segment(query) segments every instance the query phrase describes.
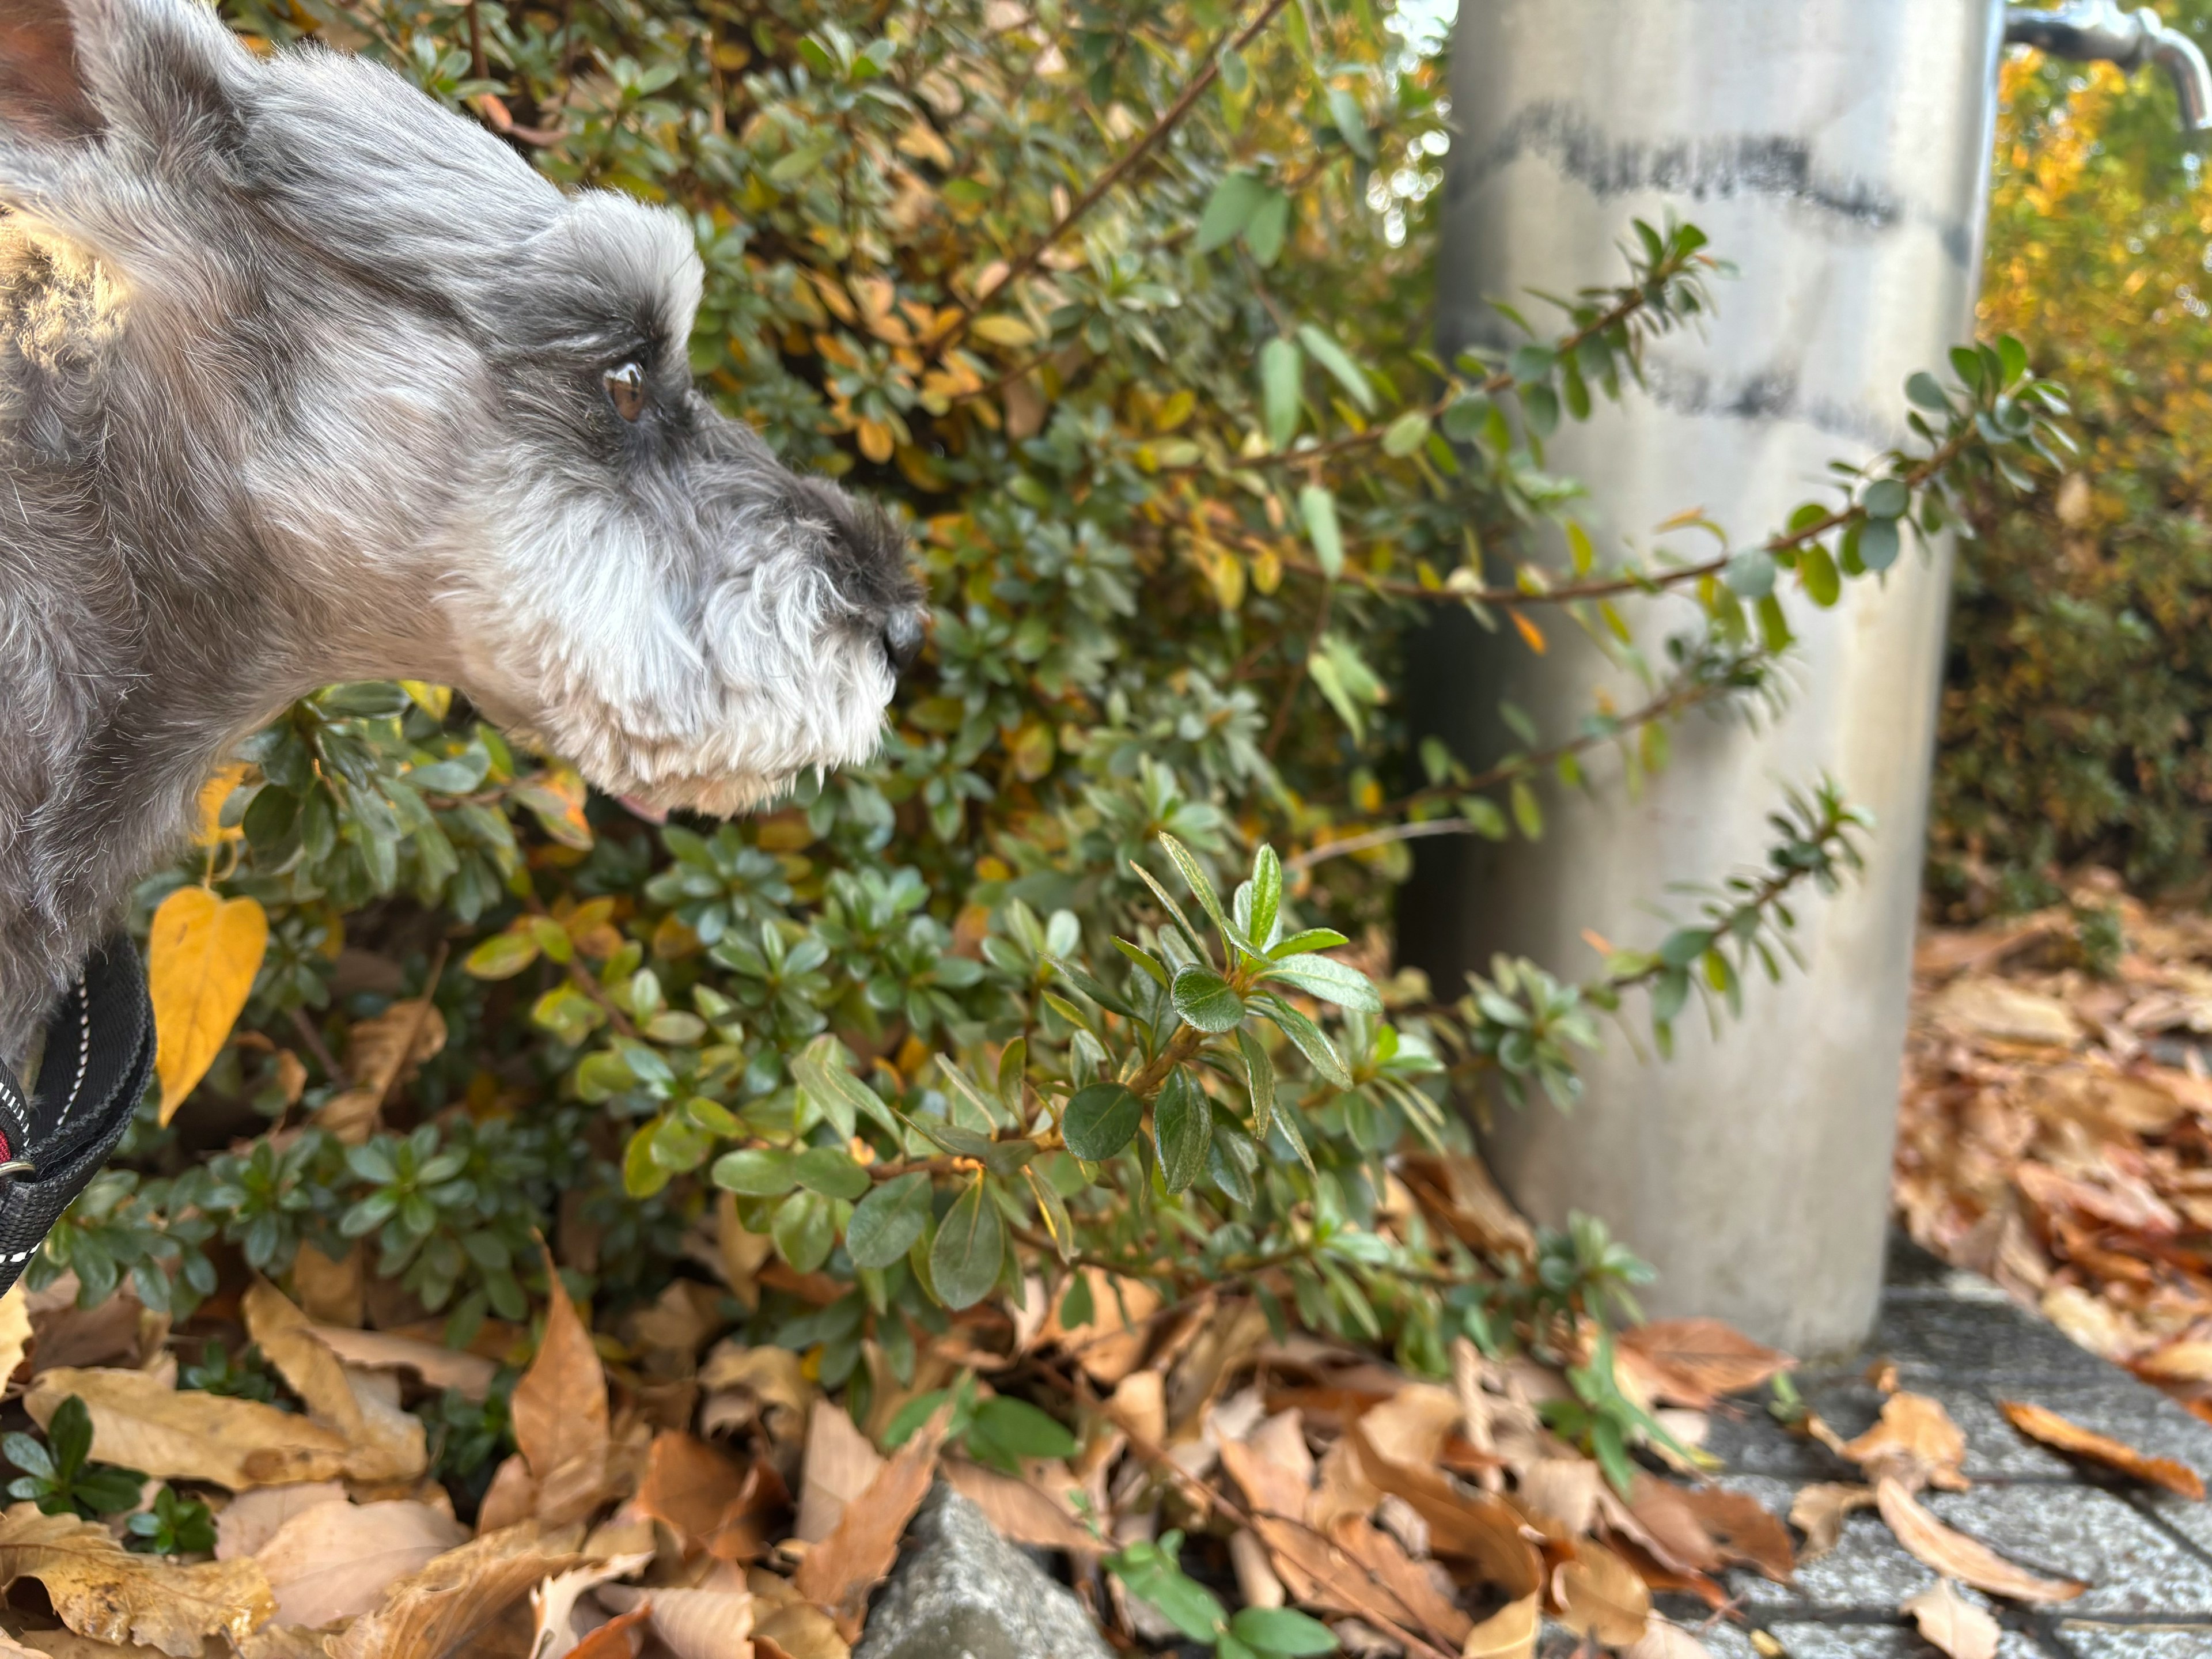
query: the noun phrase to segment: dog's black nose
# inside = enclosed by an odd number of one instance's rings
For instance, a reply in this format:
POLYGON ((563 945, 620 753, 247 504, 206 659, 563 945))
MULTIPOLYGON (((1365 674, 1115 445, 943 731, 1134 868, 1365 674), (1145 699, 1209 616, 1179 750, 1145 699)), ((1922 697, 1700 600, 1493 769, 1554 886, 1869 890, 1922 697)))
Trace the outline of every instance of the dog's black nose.
POLYGON ((919 654, 926 636, 926 613, 918 606, 903 606, 893 611, 885 623, 882 637, 889 659, 896 671, 903 673, 910 668, 919 654))

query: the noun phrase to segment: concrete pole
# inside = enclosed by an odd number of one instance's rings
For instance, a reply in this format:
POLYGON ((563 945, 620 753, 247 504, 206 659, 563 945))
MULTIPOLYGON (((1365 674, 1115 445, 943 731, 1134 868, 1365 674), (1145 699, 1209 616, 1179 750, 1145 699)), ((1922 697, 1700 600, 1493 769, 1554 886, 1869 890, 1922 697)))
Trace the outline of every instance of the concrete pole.
MULTIPOLYGON (((1820 489, 1827 461, 1861 459, 1904 437, 1903 380, 1970 335, 1984 221, 2002 8, 1972 0, 1462 0, 1452 56, 1454 119, 1438 289, 1443 345, 1513 341, 1482 300, 1614 279, 1632 217, 1692 219, 1742 276, 1716 286, 1720 314, 1706 339, 1678 336, 1652 349, 1649 389, 1550 441, 1549 466, 1590 486, 1585 520, 1603 545, 1648 547, 1653 525, 1697 507, 1749 544, 1820 489)), ((1864 1338, 1875 1310, 1948 581, 1948 548, 1853 586, 1834 611, 1786 600, 1802 643, 1788 710, 1755 731, 1737 718, 1692 715, 1676 736, 1674 764, 1633 804, 1601 764, 1586 796, 1553 800, 1542 842, 1424 841, 1400 916, 1405 952, 1446 993, 1501 950, 1577 977, 1598 965, 1583 929, 1652 944, 1670 883, 1711 882, 1761 859, 1771 835, 1763 818, 1785 786, 1832 773, 1878 823, 1864 878, 1837 897, 1797 906, 1805 968, 1748 988, 1745 1016, 1713 1039, 1692 1007, 1678 1024, 1676 1059, 1646 1060, 1617 1033, 1587 1068, 1588 1098, 1570 1115, 1541 1103, 1500 1115, 1486 1149, 1507 1190, 1540 1222, 1593 1212, 1658 1267, 1655 1314, 1713 1314, 1802 1354, 1842 1351, 1864 1338)), ((1506 697, 1565 737, 1601 686, 1631 708, 1638 684, 1559 624, 1544 656, 1455 616, 1430 629, 1412 666, 1414 717, 1477 766, 1511 746, 1492 712, 1506 697)), ((1649 650, 1697 621, 1689 600, 1644 601, 1630 619, 1649 650)))

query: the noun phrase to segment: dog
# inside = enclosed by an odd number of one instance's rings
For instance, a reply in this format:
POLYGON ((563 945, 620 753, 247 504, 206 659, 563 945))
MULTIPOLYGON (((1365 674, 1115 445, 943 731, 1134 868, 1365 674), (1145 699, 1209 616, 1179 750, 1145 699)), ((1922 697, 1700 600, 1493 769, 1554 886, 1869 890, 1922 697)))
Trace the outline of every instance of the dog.
POLYGON ((657 807, 728 816, 774 796, 804 770, 863 760, 877 747, 896 676, 921 647, 927 620, 902 535, 884 513, 782 465, 752 429, 719 413, 691 383, 686 353, 702 270, 684 219, 611 192, 563 193, 496 137, 376 65, 311 46, 257 58, 197 0, 0 0, 0 1060, 17 1054, 144 876, 185 840, 203 783, 235 742, 320 684, 404 678, 455 685, 500 726, 572 761, 599 788, 657 807))

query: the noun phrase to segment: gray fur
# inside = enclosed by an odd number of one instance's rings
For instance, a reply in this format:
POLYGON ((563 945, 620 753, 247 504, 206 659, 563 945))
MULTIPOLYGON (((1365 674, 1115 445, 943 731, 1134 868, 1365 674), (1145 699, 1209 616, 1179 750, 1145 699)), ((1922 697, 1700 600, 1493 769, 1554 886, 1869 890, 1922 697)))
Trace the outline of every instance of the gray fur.
POLYGON ((719 416, 691 386, 685 356, 701 270, 683 219, 605 192, 564 196, 498 140, 374 65, 313 48, 257 60, 197 0, 0 0, 0 1056, 13 1054, 143 876, 182 841, 198 787, 232 744, 312 688, 342 679, 410 677, 458 685, 501 724, 574 760, 599 787, 659 805, 728 814, 771 795, 802 769, 862 759, 875 747, 894 675, 884 636, 915 639, 919 596, 890 525, 824 482, 787 472, 751 430, 719 416), (626 361, 645 368, 648 404, 635 424, 619 416, 603 377, 626 361))

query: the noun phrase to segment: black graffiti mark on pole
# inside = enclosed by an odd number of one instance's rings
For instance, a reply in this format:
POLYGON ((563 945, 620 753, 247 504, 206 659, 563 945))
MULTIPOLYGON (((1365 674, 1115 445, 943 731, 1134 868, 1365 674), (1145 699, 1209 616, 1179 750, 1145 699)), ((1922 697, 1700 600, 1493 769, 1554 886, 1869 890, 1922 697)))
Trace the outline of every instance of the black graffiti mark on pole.
POLYGON ((1786 134, 1750 133, 1668 140, 1614 138, 1567 102, 1542 100, 1522 109, 1477 153, 1454 169, 1449 188, 1455 196, 1473 190, 1504 167, 1526 155, 1540 155, 1602 198, 1648 189, 1699 201, 1751 194, 1796 201, 1869 230, 1890 230, 1903 216, 1902 204, 1878 185, 1868 180, 1827 175, 1814 167, 1808 143, 1786 134))

